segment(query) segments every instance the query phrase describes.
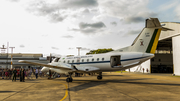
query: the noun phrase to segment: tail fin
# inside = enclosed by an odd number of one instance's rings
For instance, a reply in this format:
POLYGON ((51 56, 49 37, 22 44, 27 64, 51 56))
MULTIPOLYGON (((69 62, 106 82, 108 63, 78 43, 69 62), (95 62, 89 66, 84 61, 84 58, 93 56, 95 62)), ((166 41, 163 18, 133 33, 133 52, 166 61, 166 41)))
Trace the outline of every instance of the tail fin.
POLYGON ((156 50, 159 38, 161 31, 162 30, 164 31, 171 30, 173 29, 165 28, 161 26, 159 21, 158 18, 149 18, 151 19, 146 19, 146 22, 145 27, 137 37, 134 41, 132 45, 131 46, 120 49, 113 51, 114 52, 137 52, 152 53, 154 54, 156 50))
POLYGON ((156 18, 149 18, 151 19, 146 19, 146 25, 145 27, 135 40, 131 46, 131 47, 130 51, 135 52, 140 52, 153 53, 153 54, 155 53, 159 38, 162 28, 158 19, 156 18))

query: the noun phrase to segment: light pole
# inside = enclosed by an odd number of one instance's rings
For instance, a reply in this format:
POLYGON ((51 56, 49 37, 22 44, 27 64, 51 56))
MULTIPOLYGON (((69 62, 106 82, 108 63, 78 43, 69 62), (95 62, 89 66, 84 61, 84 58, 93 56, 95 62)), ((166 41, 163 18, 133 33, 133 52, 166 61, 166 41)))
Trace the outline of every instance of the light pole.
POLYGON ((80 56, 80 49, 83 47, 76 47, 78 50, 78 56, 80 56))
POLYGON ((5 49, 5 45, 2 45, 2 47, 0 47, 1 51, 1 53, 5 53, 6 47, 5 49))
POLYGON ((11 69, 13 69, 13 49, 16 47, 8 47, 11 48, 11 69))

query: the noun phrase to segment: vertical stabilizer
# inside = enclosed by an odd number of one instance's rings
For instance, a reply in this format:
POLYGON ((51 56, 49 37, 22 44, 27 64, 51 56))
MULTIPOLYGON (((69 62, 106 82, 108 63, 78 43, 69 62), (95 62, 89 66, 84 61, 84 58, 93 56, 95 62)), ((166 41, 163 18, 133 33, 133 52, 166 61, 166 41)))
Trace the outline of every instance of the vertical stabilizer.
POLYGON ((154 55, 158 42, 161 31, 162 28, 158 19, 156 18, 151 18, 146 20, 146 23, 145 27, 135 40, 132 45, 130 51, 135 52, 140 52, 153 53, 154 55))

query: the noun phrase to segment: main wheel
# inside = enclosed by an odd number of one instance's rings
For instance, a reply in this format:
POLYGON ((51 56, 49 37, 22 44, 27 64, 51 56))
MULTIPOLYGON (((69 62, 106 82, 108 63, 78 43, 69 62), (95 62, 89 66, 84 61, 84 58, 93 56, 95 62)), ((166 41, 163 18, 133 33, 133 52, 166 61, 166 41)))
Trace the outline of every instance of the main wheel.
POLYGON ((71 82, 74 80, 72 78, 68 78, 70 79, 70 83, 71 82))
POLYGON ((102 79, 102 76, 97 76, 97 79, 100 80, 102 79))
POLYGON ((72 78, 68 78, 67 77, 66 82, 72 82, 74 80, 72 78))

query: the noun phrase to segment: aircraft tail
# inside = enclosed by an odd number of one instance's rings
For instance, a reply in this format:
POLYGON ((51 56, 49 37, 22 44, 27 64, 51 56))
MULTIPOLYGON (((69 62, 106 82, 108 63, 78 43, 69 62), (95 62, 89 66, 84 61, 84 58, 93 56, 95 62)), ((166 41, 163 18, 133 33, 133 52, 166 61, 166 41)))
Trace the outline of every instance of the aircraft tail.
POLYGON ((131 46, 132 46, 131 51, 136 52, 140 52, 153 53, 153 54, 155 53, 159 38, 162 28, 160 23, 158 19, 156 18, 149 18, 151 19, 146 19, 146 25, 145 27, 135 40, 131 46))
POLYGON ((171 30, 173 29, 170 29, 162 27, 158 19, 159 18, 149 18, 151 19, 146 19, 145 27, 137 37, 134 41, 132 45, 131 46, 120 49, 119 49, 113 52, 137 52, 152 53, 154 54, 156 50, 159 38, 161 31, 162 30, 164 31, 171 30))

